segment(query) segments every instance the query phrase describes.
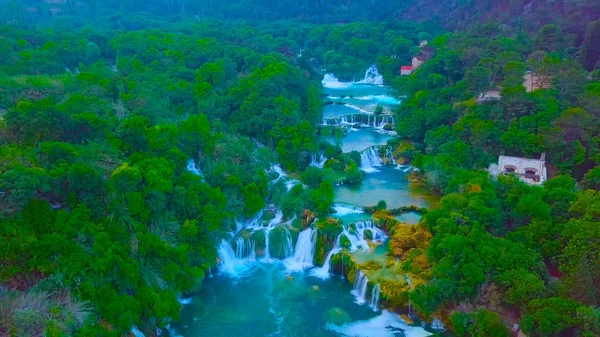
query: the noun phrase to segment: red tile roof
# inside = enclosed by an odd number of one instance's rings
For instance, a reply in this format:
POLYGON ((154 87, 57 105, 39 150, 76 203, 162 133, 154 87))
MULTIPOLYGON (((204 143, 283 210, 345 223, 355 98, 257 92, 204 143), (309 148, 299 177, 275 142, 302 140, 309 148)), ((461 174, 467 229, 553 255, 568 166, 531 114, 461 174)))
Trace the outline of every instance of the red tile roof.
POLYGON ((401 70, 413 70, 413 67, 411 66, 401 66, 401 70))

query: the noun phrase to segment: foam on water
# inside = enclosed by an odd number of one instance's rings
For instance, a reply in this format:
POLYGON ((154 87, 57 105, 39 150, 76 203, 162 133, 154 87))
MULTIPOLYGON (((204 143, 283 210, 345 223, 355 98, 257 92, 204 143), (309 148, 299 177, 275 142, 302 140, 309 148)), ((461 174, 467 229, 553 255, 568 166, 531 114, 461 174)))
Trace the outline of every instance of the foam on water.
POLYGON ((433 335, 420 327, 408 326, 396 313, 391 313, 384 309, 380 315, 370 319, 352 322, 339 326, 332 324, 327 324, 326 328, 343 336, 350 337, 396 337, 401 333, 407 337, 424 337, 433 335))
POLYGON ((335 210, 335 215, 339 217, 340 216, 342 216, 352 214, 357 214, 364 213, 364 209, 362 207, 358 207, 350 205, 338 203, 337 203, 333 205, 333 209, 335 210))
POLYGON ((330 88, 334 89, 341 88, 347 88, 351 86, 353 84, 350 82, 340 82, 338 78, 333 74, 329 73, 324 76, 324 77, 322 81, 322 85, 326 88, 330 88))

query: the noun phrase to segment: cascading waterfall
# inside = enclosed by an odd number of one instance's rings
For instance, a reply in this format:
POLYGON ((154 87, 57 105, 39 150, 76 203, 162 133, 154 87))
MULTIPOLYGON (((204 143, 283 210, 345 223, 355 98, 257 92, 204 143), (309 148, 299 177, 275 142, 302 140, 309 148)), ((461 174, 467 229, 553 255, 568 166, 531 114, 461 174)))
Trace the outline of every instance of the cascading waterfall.
POLYGON ((337 117, 324 117, 322 120, 321 125, 328 126, 350 126, 355 124, 359 124, 364 127, 371 127, 379 129, 383 129, 386 124, 394 124, 393 116, 385 114, 380 115, 376 115, 369 113, 363 113, 359 114, 353 114, 345 115, 337 117))
POLYGON ((338 78, 333 74, 332 73, 328 73, 327 75, 326 73, 322 81, 322 85, 326 88, 345 88, 349 87, 352 83, 344 82, 340 82, 338 78))
POLYGON ((287 176, 283 170, 280 165, 273 165, 270 169, 271 172, 275 172, 278 173, 279 176, 271 182, 276 182, 283 178, 284 178, 287 176))
POLYGON ((373 220, 366 220, 362 221, 356 221, 355 223, 356 231, 356 235, 360 238, 364 238, 365 231, 369 230, 372 234, 372 241, 377 242, 381 242, 387 239, 387 235, 381 229, 374 225, 373 220))
POLYGON ((364 213, 364 208, 347 204, 340 203, 336 203, 332 205, 335 212, 334 214, 339 217, 350 214, 359 214, 364 213))
POLYGON ((366 298, 366 294, 368 286, 368 279, 365 274, 361 271, 359 270, 356 276, 352 293, 355 297, 356 301, 356 303, 361 304, 367 303, 366 298))
POLYGON ((319 153, 317 154, 311 154, 311 159, 310 166, 318 167, 319 168, 323 168, 325 163, 327 159, 323 154, 324 153, 319 153))
POLYGON ((292 237, 290 232, 288 228, 285 228, 285 235, 284 248, 284 252, 285 258, 292 256, 294 254, 294 250, 292 237))
MULTIPOLYGON (((383 159, 380 156, 380 146, 372 146, 360 153, 361 161, 360 169, 368 173, 377 171, 375 167, 382 166, 384 163, 383 159)), ((386 146, 385 157, 388 161, 393 162, 393 155, 391 151, 386 146)))
MULTIPOLYGON (((267 260, 271 259, 270 252, 270 244, 269 246, 270 238, 270 233, 275 227, 277 225, 281 223, 283 218, 283 214, 281 210, 278 210, 274 218, 270 220, 266 227, 260 227, 264 231, 265 239, 265 251, 264 258, 267 260)), ((252 228, 257 229, 256 225, 252 228)))
POLYGON ((134 337, 145 337, 144 333, 140 331, 138 327, 136 326, 134 326, 131 331, 134 337))
POLYGON ((238 259, 242 259, 247 258, 251 260, 256 259, 256 252, 255 254, 256 246, 256 242, 251 239, 247 239, 240 237, 236 239, 236 246, 235 257, 238 259))
POLYGON ((296 262, 307 265, 312 265, 316 246, 317 236, 317 229, 307 228, 299 234, 295 249, 293 260, 296 262))
POLYGON ((203 174, 202 173, 199 169, 198 167, 193 160, 194 159, 189 159, 187 165, 187 169, 190 173, 191 172, 196 175, 200 176, 204 178, 203 174))
POLYGON ((438 318, 434 318, 431 324, 431 328, 434 330, 439 331, 446 329, 445 328, 443 324, 438 318))
POLYGON ((371 306, 375 311, 379 310, 379 301, 381 289, 378 283, 373 287, 371 295, 371 306))
POLYGON ((379 73, 377 68, 375 64, 372 64, 366 71, 363 80, 359 81, 359 83, 369 84, 382 85, 383 85, 384 82, 383 77, 384 76, 379 73))
POLYGON ((218 253, 220 261, 219 262, 219 269, 230 274, 236 274, 235 270, 235 266, 236 256, 234 251, 230 243, 224 240, 222 240, 218 248, 218 253))
POLYGON ((313 269, 311 272, 311 275, 324 279, 329 278, 330 274, 329 275, 331 265, 330 261, 333 255, 334 255, 341 251, 341 245, 340 243, 341 237, 345 233, 340 233, 337 237, 333 247, 328 254, 326 258, 322 267, 313 269))

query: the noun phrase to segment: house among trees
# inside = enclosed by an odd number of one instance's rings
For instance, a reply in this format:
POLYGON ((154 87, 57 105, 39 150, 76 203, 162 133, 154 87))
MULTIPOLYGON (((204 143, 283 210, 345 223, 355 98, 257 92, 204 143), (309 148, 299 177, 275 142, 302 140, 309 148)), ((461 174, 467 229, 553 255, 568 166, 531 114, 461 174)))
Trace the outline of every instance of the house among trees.
POLYGON ((550 76, 540 75, 530 71, 525 73, 524 80, 525 78, 524 85, 527 92, 529 92, 540 89, 548 89, 552 88, 552 79, 550 76))
POLYGON ((401 66, 401 75, 403 76, 407 76, 412 74, 413 70, 413 66, 401 66))
POLYGON ((545 153, 542 153, 540 159, 534 159, 501 155, 499 157, 497 164, 491 164, 488 169, 491 174, 495 176, 499 174, 515 174, 524 182, 531 185, 538 185, 547 180, 547 173, 545 161, 545 153))
POLYGON ((426 59, 424 56, 418 55, 412 58, 412 66, 413 70, 415 70, 423 64, 425 63, 426 59))
POLYGON ((497 86, 477 95, 476 100, 479 103, 491 101, 495 101, 500 100, 501 96, 501 92, 502 88, 498 86, 497 86))

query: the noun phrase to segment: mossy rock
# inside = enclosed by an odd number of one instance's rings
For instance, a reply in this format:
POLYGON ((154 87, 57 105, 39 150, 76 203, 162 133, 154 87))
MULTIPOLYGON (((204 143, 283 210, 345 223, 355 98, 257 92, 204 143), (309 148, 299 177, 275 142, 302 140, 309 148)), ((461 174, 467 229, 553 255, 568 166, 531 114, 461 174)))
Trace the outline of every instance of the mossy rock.
POLYGON ((347 276, 350 272, 356 268, 356 264, 351 255, 348 251, 342 251, 333 255, 330 260, 331 270, 332 273, 339 275, 347 276))
POLYGON ((319 231, 317 234, 317 238, 315 254, 314 258, 315 262, 316 265, 321 266, 323 265, 329 250, 330 250, 332 245, 328 241, 326 236, 321 234, 319 231))
POLYGON ((325 315, 324 319, 326 323, 334 324, 340 326, 346 323, 348 323, 352 321, 351 317, 350 316, 347 312, 340 308, 330 308, 325 314, 325 315))
POLYGON ((377 210, 372 214, 372 218, 376 226, 382 228, 386 230, 391 230, 395 225, 399 223, 399 221, 395 219, 394 215, 388 210, 384 209, 380 209, 382 210, 377 210))
POLYGON ((394 308, 400 306, 408 306, 410 287, 407 282, 400 282, 392 280, 382 279, 379 283, 381 291, 380 295, 382 299, 385 299, 386 307, 394 308))
POLYGON ((329 217, 327 218, 318 220, 315 224, 315 226, 318 230, 320 235, 324 235, 330 238, 335 238, 343 231, 342 222, 339 218, 329 217))
POLYGON ((260 230, 256 231, 251 234, 251 238, 255 243, 255 248, 258 250, 264 250, 266 246, 265 238, 265 234, 263 230, 260 230))
POLYGON ((351 248, 352 245, 350 240, 346 235, 342 235, 340 238, 340 245, 344 248, 351 248))
POLYGON ((432 234, 422 226, 418 225, 414 226, 401 224, 394 227, 394 230, 391 236, 389 245, 391 253, 403 259, 412 249, 422 249, 427 247, 432 237, 432 234))
POLYGON ((307 209, 306 208, 303 212, 302 220, 301 224, 303 229, 305 229, 309 227, 314 221, 316 217, 316 215, 311 211, 307 209))
POLYGON ((347 278, 350 284, 353 285, 354 285, 355 277, 356 279, 356 274, 355 269, 351 269, 348 273, 347 278))
POLYGON ((352 128, 357 129, 361 129, 362 125, 360 123, 356 123, 352 125, 352 128))
POLYGON ((373 238, 373 233, 371 229, 366 229, 363 233, 363 238, 367 240, 372 240, 373 238))
POLYGON ((384 128, 385 131, 393 131, 394 129, 394 128, 393 124, 389 123, 385 124, 383 128, 384 128))
MULTIPOLYGON (((282 226, 278 226, 270 231, 269 236, 269 252, 271 257, 275 258, 282 259, 286 257, 285 251, 287 243, 287 235, 289 231, 286 227, 282 226)), ((293 250, 293 244, 292 246, 292 252, 293 250)))
POLYGON ((362 270, 374 271, 377 270, 382 269, 383 267, 380 263, 376 261, 370 260, 365 263, 360 265, 359 269, 362 270))

